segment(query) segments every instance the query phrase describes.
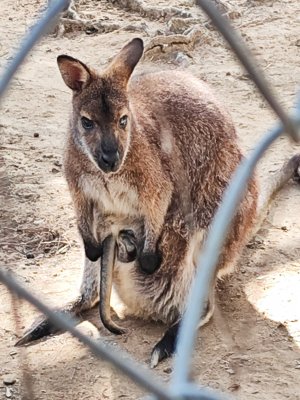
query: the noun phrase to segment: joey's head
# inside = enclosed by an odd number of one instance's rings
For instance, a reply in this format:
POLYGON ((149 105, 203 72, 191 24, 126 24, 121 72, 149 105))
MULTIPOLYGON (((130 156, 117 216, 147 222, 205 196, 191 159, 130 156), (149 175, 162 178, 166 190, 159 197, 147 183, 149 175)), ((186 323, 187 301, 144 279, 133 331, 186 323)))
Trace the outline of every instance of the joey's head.
POLYGON ((66 85, 73 90, 73 108, 72 131, 75 142, 94 164, 105 173, 116 172, 121 168, 129 148, 131 131, 132 118, 130 110, 130 103, 128 98, 127 85, 131 75, 143 52, 143 40, 135 38, 131 41, 119 52, 106 69, 98 73, 88 67, 80 61, 71 57, 64 55, 59 56, 57 60, 60 71, 66 85))

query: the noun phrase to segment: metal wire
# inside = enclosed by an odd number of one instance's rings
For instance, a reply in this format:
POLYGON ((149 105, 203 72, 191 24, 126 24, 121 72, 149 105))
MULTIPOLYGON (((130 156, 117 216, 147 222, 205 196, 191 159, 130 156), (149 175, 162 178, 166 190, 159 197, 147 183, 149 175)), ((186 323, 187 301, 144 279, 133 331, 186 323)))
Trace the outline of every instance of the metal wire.
MULTIPOLYGON (((188 379, 190 364, 196 336, 198 322, 203 309, 210 281, 214 275, 215 268, 220 250, 236 209, 257 162, 268 147, 275 140, 285 131, 291 135, 295 140, 300 140, 300 95, 296 108, 296 118, 288 116, 274 96, 267 83, 262 72, 255 63, 253 57, 229 23, 209 0, 199 0, 195 1, 209 16, 228 42, 260 91, 282 122, 263 138, 252 154, 250 158, 242 163, 234 175, 230 184, 224 195, 224 199, 213 221, 201 258, 201 269, 198 269, 180 331, 178 341, 178 354, 174 361, 174 371, 169 388, 155 375, 147 370, 141 370, 141 365, 128 358, 125 354, 107 347, 103 343, 95 341, 82 333, 75 327, 76 321, 72 320, 53 311, 18 283, 15 278, 3 269, 0 269, 0 280, 12 291, 25 299, 38 308, 42 312, 58 327, 68 331, 76 337, 98 357, 108 361, 129 377, 136 383, 160 399, 165 400, 185 400, 189 399, 216 400, 224 399, 224 396, 210 390, 192 385, 188 379)), ((69 5, 70 0, 52 0, 50 6, 26 36, 12 62, 8 64, 0 81, 0 96, 4 94, 12 77, 29 52, 39 39, 56 16, 69 5)))

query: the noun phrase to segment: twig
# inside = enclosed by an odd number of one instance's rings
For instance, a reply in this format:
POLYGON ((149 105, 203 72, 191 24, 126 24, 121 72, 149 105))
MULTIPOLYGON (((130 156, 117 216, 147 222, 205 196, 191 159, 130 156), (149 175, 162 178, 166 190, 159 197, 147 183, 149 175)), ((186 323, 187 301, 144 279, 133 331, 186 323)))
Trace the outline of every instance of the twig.
POLYGON ((162 52, 166 52, 170 48, 174 46, 186 46, 189 48, 193 48, 196 42, 200 37, 204 37, 203 30, 199 26, 195 26, 186 34, 180 34, 164 36, 165 35, 157 36, 153 37, 150 41, 146 46, 144 52, 145 54, 158 48, 162 52))
POLYGON ((192 14, 188 12, 175 7, 168 7, 160 8, 147 5, 145 1, 139 0, 107 0, 111 3, 127 10, 137 12, 142 16, 146 17, 150 19, 158 19, 163 18, 165 19, 170 18, 175 15, 184 18, 188 18, 192 17, 192 14))
POLYGON ((100 20, 92 20, 79 18, 77 19, 64 18, 63 16, 60 21, 62 27, 59 29, 61 30, 60 35, 61 35, 67 30, 73 29, 74 27, 78 30, 83 30, 90 33, 98 32, 101 33, 107 33, 120 30, 138 32, 147 32, 146 30, 147 26, 145 24, 135 25, 130 24, 128 25, 123 25, 116 23, 107 23, 100 20))

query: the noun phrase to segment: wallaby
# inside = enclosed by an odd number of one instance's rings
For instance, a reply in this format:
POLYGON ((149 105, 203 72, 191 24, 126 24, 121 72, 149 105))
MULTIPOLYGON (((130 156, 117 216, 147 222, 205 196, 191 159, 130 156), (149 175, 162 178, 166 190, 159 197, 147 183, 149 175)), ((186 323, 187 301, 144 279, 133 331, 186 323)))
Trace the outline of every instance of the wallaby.
MULTIPOLYGON (((80 296, 60 311, 78 315, 82 311, 92 307, 99 299, 100 282, 99 257, 101 261, 101 317, 105 325, 114 332, 120 333, 120 329, 112 323, 107 309, 112 284, 119 303, 113 307, 120 317, 128 314, 165 322, 170 327, 152 351, 151 364, 154 368, 160 360, 174 353, 178 328, 195 273, 197 257, 205 239, 213 217, 232 176, 243 157, 237 143, 235 127, 229 115, 205 83, 186 73, 172 70, 131 75, 143 52, 143 41, 136 38, 129 42, 102 72, 97 73, 78 60, 64 55, 58 57, 58 64, 64 81, 73 90, 73 108, 64 163, 66 177, 76 210, 79 230, 85 249, 85 261, 80 296)), ((238 208, 219 260, 216 279, 232 272, 237 259, 256 226, 272 195, 291 178, 299 176, 300 154, 290 159, 274 177, 267 193, 259 194, 255 176, 250 180, 243 200, 238 208)), ((24 344, 53 332, 54 328, 46 318, 34 325, 17 344, 24 344)), ((205 312, 200 321, 200 326, 209 321, 214 309, 214 281, 207 299, 205 312)))

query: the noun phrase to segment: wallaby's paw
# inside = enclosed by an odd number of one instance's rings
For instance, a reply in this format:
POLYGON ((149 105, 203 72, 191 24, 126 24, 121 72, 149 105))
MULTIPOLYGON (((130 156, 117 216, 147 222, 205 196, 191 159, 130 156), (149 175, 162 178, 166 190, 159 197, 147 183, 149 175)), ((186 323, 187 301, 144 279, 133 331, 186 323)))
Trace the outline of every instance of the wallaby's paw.
POLYGON ((155 368, 159 363, 161 361, 172 356, 173 355, 175 351, 176 345, 174 338, 167 335, 165 335, 155 346, 152 351, 151 355, 150 366, 151 368, 155 368))
POLYGON ((101 257, 102 253, 102 247, 101 245, 97 246, 88 241, 84 241, 84 245, 86 257, 91 261, 94 262, 98 260, 101 257))
POLYGON ((34 323, 31 328, 26 331, 22 338, 17 341, 15 345, 16 346, 22 346, 42 338, 51 334, 55 334, 58 330, 48 319, 44 319, 42 320, 40 319, 34 323))
POLYGON ((157 253, 143 252, 140 256, 139 258, 139 262, 140 268, 144 273, 149 274, 153 274, 160 266, 162 259, 161 255, 157 253))

